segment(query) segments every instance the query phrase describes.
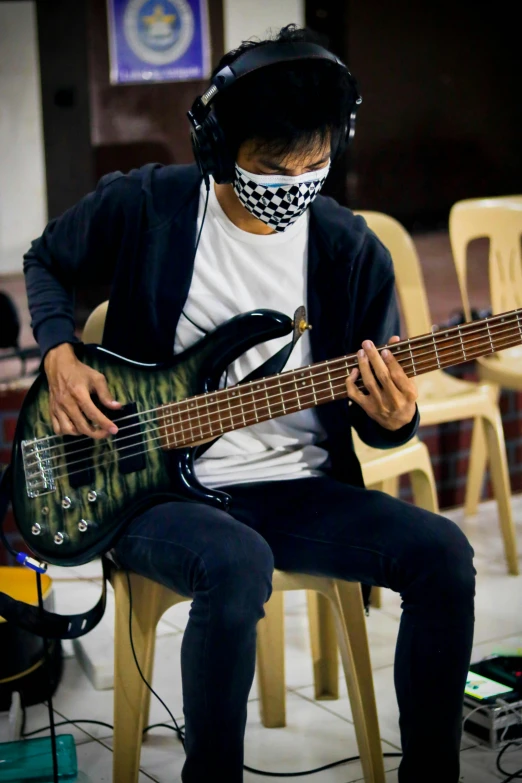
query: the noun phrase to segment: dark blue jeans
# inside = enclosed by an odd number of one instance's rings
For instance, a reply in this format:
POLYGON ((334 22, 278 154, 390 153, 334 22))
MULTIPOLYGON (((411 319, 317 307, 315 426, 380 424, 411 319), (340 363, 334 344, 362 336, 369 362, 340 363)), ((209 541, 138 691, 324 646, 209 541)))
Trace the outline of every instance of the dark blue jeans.
POLYGON ((209 783, 219 770, 220 778, 230 783, 242 782, 243 746, 248 697, 254 674, 256 627, 270 594, 273 568, 386 586, 401 594, 403 610, 395 658, 395 683, 399 707, 403 756, 399 772, 400 783, 458 783, 463 693, 471 653, 474 617, 474 583, 473 552, 466 538, 453 522, 378 492, 352 487, 327 477, 227 486, 233 498, 230 514, 196 503, 166 503, 152 508, 131 523, 115 550, 122 566, 160 582, 193 599, 181 654, 187 756, 182 775, 183 783, 209 783))

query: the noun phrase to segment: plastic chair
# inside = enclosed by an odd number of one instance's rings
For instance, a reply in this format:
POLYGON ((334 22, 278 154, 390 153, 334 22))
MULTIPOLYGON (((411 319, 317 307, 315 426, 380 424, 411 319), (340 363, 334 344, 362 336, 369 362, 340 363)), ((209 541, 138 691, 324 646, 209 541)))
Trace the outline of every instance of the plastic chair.
MULTIPOLYGON (((263 724, 268 727, 285 726, 284 633, 283 591, 306 589, 319 596, 314 610, 309 606, 312 623, 315 691, 335 698, 338 689, 337 670, 337 646, 331 637, 334 627, 346 679, 365 783, 384 783, 385 778, 366 627, 360 584, 275 570, 273 580, 273 595, 265 607, 266 616, 258 625, 257 655, 261 716, 263 724)), ((150 692, 142 681, 135 664, 129 637, 129 601, 127 572, 113 569, 111 581, 115 592, 115 644, 113 780, 134 783, 138 780, 143 727, 147 725, 150 703, 150 692)), ((156 626, 163 613, 171 606, 189 599, 147 578, 130 573, 134 648, 143 673, 149 683, 152 679, 156 626)), ((103 303, 90 315, 83 332, 84 342, 101 343, 107 304, 103 303)))
MULTIPOLYGON (((456 378, 440 369, 415 378, 419 393, 418 405, 421 416, 421 425, 431 425, 474 418, 474 434, 470 456, 466 494, 466 510, 472 509, 474 500, 479 497, 483 475, 482 457, 475 433, 480 430, 484 432, 487 452, 489 458, 493 488, 498 507, 500 524, 509 574, 519 574, 517 550, 511 505, 509 476, 504 436, 498 402, 498 389, 490 384, 470 382, 456 378)), ((389 216, 376 212, 361 212, 370 227, 389 250, 393 260, 398 292, 408 334, 414 336, 431 332, 432 328, 425 288, 418 256, 411 237, 401 224, 389 216)))
MULTIPOLYGON (((473 199, 457 202, 451 210, 449 226, 453 256, 466 317, 470 319, 470 306, 467 288, 467 249, 470 241, 484 236, 490 239, 489 262, 489 276, 492 313, 496 314, 522 306, 522 259, 521 246, 522 224, 522 195, 484 199, 473 199)), ((477 359, 479 378, 503 388, 518 390, 522 389, 522 346, 515 346, 499 353, 477 359)), ((473 443, 477 475, 483 476, 488 461, 483 429, 475 426, 473 434, 473 443)), ((467 512, 474 513, 480 499, 482 480, 473 486, 474 494, 467 499, 467 512)))

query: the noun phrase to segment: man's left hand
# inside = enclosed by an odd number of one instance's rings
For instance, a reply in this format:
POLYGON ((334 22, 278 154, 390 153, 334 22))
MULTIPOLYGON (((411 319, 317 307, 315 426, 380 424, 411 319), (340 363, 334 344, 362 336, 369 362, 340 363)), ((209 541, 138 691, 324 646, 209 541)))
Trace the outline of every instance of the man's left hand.
MULTIPOLYGON (((362 407, 369 416, 384 428, 394 432, 412 421, 416 408, 417 390, 414 381, 406 375, 400 364, 390 351, 385 349, 379 352, 371 341, 365 341, 357 355, 359 367, 352 370, 346 381, 348 397, 362 407), (367 393, 356 387, 356 381, 360 375, 367 393)), ((400 337, 393 335, 388 344, 400 342, 400 337)))

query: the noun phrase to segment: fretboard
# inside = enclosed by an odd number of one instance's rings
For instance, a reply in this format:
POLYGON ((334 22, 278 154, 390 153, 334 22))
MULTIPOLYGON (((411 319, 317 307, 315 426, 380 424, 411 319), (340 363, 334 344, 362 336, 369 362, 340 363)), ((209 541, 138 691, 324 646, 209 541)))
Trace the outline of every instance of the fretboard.
MULTIPOLYGON (((188 398, 182 401, 166 404, 159 409, 159 434, 163 448, 178 448, 209 440, 228 432, 291 413, 347 397, 346 378, 352 369, 358 366, 356 353, 220 390, 188 398)), ((503 314, 404 340, 395 344, 379 347, 379 351, 388 348, 395 356, 408 376, 414 376, 463 363, 522 343, 522 310, 515 310, 503 314)), ((363 385, 359 378, 358 387, 363 385)))

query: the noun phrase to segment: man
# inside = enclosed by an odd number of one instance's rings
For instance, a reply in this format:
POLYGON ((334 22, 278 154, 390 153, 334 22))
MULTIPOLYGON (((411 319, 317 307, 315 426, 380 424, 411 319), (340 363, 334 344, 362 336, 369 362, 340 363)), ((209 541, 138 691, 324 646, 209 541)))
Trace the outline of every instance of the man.
MULTIPOLYGON (((158 361, 184 350, 232 316, 263 306, 290 314, 305 301, 313 330, 299 340, 285 368, 290 369, 359 350, 358 365, 346 382, 350 404, 344 399, 224 435, 196 461, 197 477, 209 487, 224 487, 233 498, 229 514, 205 504, 177 502, 159 504, 132 521, 115 547, 115 556, 124 567, 158 581, 194 599, 181 650, 187 757, 181 778, 187 783, 220 779, 241 782, 247 700, 254 672, 256 624, 270 595, 273 567, 389 587, 402 595, 404 609, 397 646, 396 681, 404 755, 399 772, 400 783, 457 783, 463 693, 472 644, 474 580, 471 546, 452 522, 380 493, 365 490, 350 436, 352 425, 369 445, 386 448, 408 442, 418 427, 415 386, 388 351, 380 355, 374 346, 399 339, 391 256, 360 218, 330 199, 316 195, 343 140, 354 102, 353 81, 344 67, 320 57, 272 63, 249 73, 214 98, 214 108, 233 167, 231 182, 209 182, 209 193, 196 166, 151 167, 103 178, 96 191, 49 225, 24 258, 29 303, 50 386, 51 415, 56 433, 106 437, 117 429, 90 400, 94 391, 106 408, 118 410, 103 378, 75 358, 72 292, 83 279, 113 281, 104 345, 139 361, 158 361), (268 210, 273 189, 282 188, 281 211, 268 210), (292 196, 296 185, 309 196, 300 207, 292 196)), ((228 369, 228 384, 237 382, 275 353, 285 339, 254 347, 228 369)), ((288 26, 275 39, 283 46, 314 39, 311 32, 288 26)), ((249 50, 269 44, 249 42, 224 56, 216 72, 249 50)))

